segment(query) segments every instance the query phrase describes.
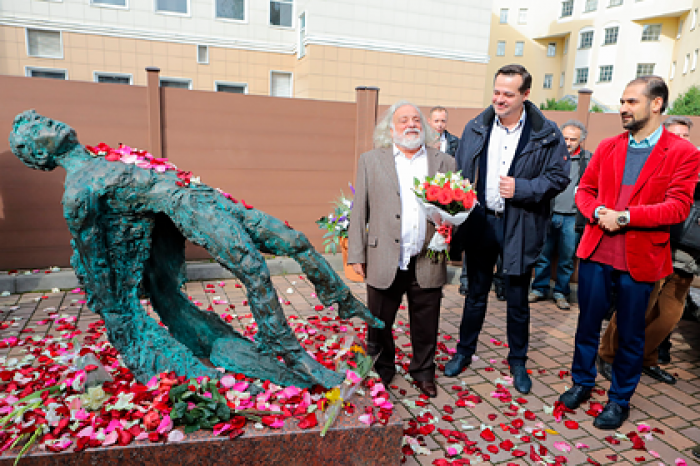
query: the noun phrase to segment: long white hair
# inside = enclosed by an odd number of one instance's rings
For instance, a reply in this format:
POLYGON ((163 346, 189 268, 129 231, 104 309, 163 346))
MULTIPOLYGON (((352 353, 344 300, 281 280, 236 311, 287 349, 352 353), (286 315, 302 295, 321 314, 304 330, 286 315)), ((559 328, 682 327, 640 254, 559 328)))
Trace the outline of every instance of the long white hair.
POLYGON ((417 106, 406 100, 400 100, 391 106, 381 117, 375 128, 373 137, 375 148, 380 148, 389 147, 394 143, 391 131, 393 128, 393 117, 398 108, 407 105, 412 106, 419 113, 422 130, 425 135, 425 141, 427 143, 436 139, 437 135, 433 129, 429 125, 427 120, 417 106))

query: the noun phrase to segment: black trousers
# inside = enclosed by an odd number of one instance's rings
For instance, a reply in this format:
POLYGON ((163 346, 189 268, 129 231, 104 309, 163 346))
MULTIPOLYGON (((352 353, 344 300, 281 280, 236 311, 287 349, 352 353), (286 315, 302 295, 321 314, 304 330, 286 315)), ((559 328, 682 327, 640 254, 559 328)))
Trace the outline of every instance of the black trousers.
POLYGON ((396 351, 392 329, 403 295, 407 296, 410 325, 410 336, 413 353, 409 367, 409 372, 415 381, 433 381, 435 372, 435 357, 442 291, 441 287, 424 289, 419 286, 415 274, 415 260, 412 259, 407 271, 398 270, 392 285, 386 289, 380 289, 367 285, 367 294, 368 306, 373 315, 382 320, 385 325, 384 329, 368 328, 368 349, 372 355, 381 349, 381 353, 375 364, 375 369, 382 378, 391 378, 395 373, 395 355, 396 351))
MULTIPOLYGON (((460 340, 457 347, 459 353, 469 357, 475 353, 478 339, 486 315, 488 296, 494 276, 494 266, 503 249, 504 218, 486 213, 476 233, 473 226, 466 252, 469 287, 460 326, 460 340)), ((529 339, 530 316, 528 298, 529 286, 531 278, 531 268, 521 275, 505 275, 505 293, 507 305, 507 326, 506 330, 509 347, 508 361, 511 366, 526 364, 529 339)))

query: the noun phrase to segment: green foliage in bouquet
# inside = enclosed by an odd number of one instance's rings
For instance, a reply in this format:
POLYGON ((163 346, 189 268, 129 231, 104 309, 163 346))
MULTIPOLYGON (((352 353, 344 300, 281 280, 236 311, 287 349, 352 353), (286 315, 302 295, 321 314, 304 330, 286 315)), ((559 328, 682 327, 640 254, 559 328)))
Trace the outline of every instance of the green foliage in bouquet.
MULTIPOLYGON (((335 254, 338 250, 341 238, 347 238, 348 234, 348 229, 350 214, 353 204, 352 200, 345 197, 341 190, 341 195, 339 199, 334 202, 334 210, 327 216, 322 217, 316 222, 322 230, 327 230, 323 236, 324 240, 325 252, 335 254)), ((354 196, 354 188, 350 184, 350 188, 354 196)))

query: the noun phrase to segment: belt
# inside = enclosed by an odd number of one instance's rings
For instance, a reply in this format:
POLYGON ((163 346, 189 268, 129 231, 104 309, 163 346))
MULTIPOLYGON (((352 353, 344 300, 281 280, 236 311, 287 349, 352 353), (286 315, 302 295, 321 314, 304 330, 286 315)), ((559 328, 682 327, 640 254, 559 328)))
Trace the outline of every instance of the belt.
POLYGON ((491 209, 485 208, 485 211, 487 215, 491 215, 497 218, 503 218, 504 216, 504 212, 497 212, 491 209))

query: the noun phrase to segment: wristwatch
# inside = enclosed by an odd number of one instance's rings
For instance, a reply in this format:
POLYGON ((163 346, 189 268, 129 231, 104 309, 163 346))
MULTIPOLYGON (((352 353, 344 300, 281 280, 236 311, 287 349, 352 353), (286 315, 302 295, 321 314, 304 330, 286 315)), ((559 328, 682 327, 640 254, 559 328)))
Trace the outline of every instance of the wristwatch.
POLYGON ((628 210, 624 210, 626 211, 620 213, 617 218, 616 221, 617 225, 621 227, 624 227, 628 225, 630 221, 630 213, 628 210))

